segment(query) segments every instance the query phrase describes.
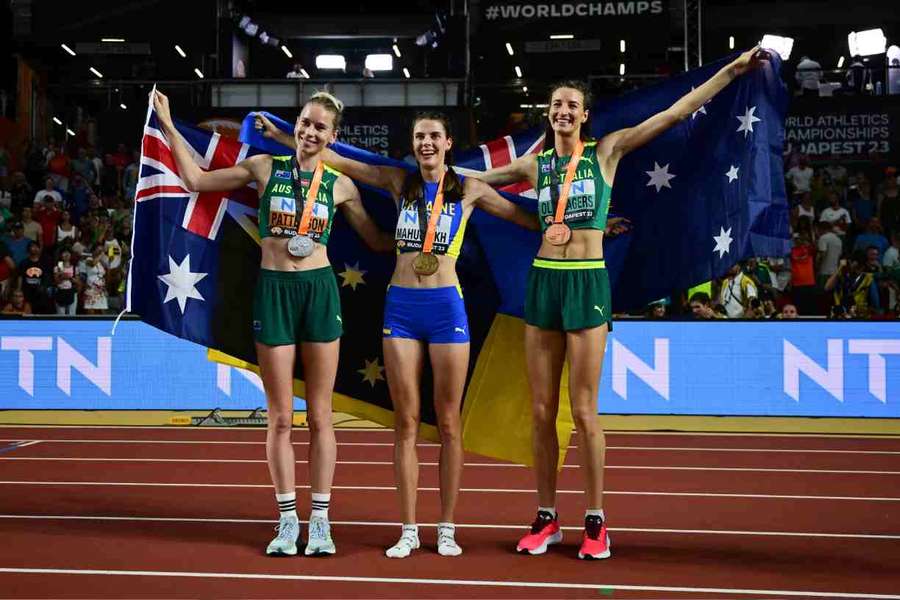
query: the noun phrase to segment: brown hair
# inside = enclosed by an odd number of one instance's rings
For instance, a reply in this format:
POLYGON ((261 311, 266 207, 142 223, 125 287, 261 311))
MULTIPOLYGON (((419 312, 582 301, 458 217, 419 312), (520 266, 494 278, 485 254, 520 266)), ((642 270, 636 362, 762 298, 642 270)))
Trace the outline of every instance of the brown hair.
MULTIPOLYGON (((424 180, 421 173, 421 169, 417 169, 406 176, 402 189, 401 196, 406 203, 418 202, 419 198, 424 198, 424 180)), ((459 202, 463 194, 463 188, 462 181, 450 165, 444 178, 444 201, 448 203, 459 202)), ((411 130, 411 136, 416 124, 423 120, 432 120, 439 121, 445 130, 447 138, 453 138, 449 120, 445 114, 437 111, 426 111, 417 113, 412 123, 411 130)), ((449 151, 445 156, 445 164, 449 161, 449 151)))
MULTIPOLYGON (((548 104, 552 103, 552 97, 556 90, 563 88, 567 88, 574 89, 582 93, 584 100, 584 110, 589 111, 592 104, 592 94, 589 85, 583 81, 579 80, 562 80, 551 85, 548 98, 548 104)), ((580 139, 583 141, 590 139, 590 131, 591 121, 590 112, 588 112, 588 116, 586 121, 580 125, 580 139)), ((554 133, 551 124, 548 123, 545 130, 544 149, 548 149, 554 147, 554 133)))
POLYGON ((342 118, 342 112, 344 107, 344 103, 332 94, 324 91, 320 91, 313 94, 310 98, 304 105, 309 104, 318 104, 333 114, 333 126, 335 131, 339 130, 342 118))

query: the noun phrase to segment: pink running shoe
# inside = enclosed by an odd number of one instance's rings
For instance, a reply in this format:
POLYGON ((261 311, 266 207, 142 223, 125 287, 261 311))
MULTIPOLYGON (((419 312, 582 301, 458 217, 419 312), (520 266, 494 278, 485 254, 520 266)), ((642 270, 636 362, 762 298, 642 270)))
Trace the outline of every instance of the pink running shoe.
POLYGON ((578 553, 578 559, 603 559, 608 558, 612 555, 610 551, 611 543, 605 523, 600 516, 590 515, 585 517, 585 528, 582 545, 578 553))
POLYGON ((545 553, 549 545, 561 543, 563 536, 559 523, 558 516, 554 517, 548 512, 544 511, 539 511, 531 527, 530 533, 521 538, 517 546, 517 552, 537 555, 545 553))

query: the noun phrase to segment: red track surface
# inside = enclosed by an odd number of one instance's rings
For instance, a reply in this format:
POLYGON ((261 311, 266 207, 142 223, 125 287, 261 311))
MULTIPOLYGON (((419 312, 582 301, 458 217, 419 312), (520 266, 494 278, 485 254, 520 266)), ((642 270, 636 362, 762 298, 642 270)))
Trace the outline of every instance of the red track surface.
MULTIPOLYGON (((263 430, 242 429, 104 428, 0 428, 0 597, 494 597, 677 598, 898 597, 900 589, 900 438, 608 434, 605 506, 613 540, 613 559, 586 563, 575 558, 584 506, 579 469, 565 467, 560 476, 558 505, 568 538, 541 558, 516 555, 511 549, 533 515, 536 500, 529 470, 468 455, 457 518, 462 557, 445 559, 434 552, 434 526, 422 526, 423 549, 404 561, 384 558, 383 552, 398 536, 398 509, 391 465, 391 432, 339 430, 338 465, 330 514, 339 555, 326 559, 264 557, 262 549, 272 534, 274 502, 264 461, 263 430), (16 448, 14 442, 41 441, 16 448)), ((438 519, 437 467, 421 467, 419 523, 432 524, 438 519)), ((307 431, 295 431, 297 459, 305 462, 307 431)), ((437 461, 437 446, 423 444, 418 453, 423 464, 437 461)), ((297 462, 298 485, 307 482, 307 463, 297 462)), ((308 495, 298 494, 303 514, 308 510, 308 495)))

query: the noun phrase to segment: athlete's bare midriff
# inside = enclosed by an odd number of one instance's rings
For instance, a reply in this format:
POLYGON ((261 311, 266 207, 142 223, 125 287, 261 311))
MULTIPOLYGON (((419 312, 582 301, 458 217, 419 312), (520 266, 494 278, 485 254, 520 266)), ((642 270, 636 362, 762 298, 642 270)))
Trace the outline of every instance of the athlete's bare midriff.
POLYGON ((544 239, 538 251, 537 258, 562 259, 603 259, 603 231, 595 229, 583 229, 581 230, 573 230, 570 240, 567 244, 559 246, 552 245, 544 239))

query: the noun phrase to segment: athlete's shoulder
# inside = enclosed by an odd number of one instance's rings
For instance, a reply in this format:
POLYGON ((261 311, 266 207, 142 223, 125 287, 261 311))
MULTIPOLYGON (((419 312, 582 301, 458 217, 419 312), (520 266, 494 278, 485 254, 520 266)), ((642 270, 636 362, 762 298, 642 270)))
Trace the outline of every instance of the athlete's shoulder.
POLYGON ((554 147, 553 149, 552 147, 545 150, 544 150, 537 155, 540 158, 550 158, 554 151, 554 147))
POLYGON ((340 178, 343 174, 341 172, 334 168, 326 164, 323 164, 325 172, 330 174, 336 177, 336 178, 340 178))

